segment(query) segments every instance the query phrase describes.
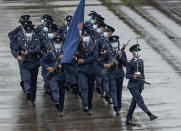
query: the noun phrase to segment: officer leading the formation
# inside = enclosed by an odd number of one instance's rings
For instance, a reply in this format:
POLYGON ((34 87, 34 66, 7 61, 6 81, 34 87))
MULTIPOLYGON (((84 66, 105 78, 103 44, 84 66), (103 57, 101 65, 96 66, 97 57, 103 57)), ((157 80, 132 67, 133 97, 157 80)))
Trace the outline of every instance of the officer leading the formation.
MULTIPOLYGON (((21 37, 22 37, 23 40, 25 36, 24 31, 24 26, 28 24, 32 24, 32 21, 30 21, 30 15, 22 15, 19 20, 19 24, 20 24, 17 28, 10 32, 8 34, 10 41, 10 47, 11 53, 15 59, 18 57, 16 51, 14 47, 16 46, 18 38, 21 37)), ((20 64, 20 62, 18 62, 19 66, 20 74, 21 78, 20 85, 24 91, 24 83, 22 79, 20 64)))
POLYGON ((149 116, 151 121, 157 118, 157 116, 153 115, 149 110, 145 104, 143 98, 141 94, 143 89, 144 89, 144 83, 146 83, 145 79, 144 70, 144 63, 142 59, 139 59, 141 55, 140 51, 141 51, 139 44, 134 44, 136 45, 131 46, 129 50, 132 53, 133 57, 131 61, 129 62, 128 62, 126 70, 126 78, 129 79, 128 86, 127 86, 132 96, 132 99, 131 104, 128 111, 126 118, 126 124, 129 125, 136 125, 136 124, 132 122, 132 116, 136 107, 136 104, 149 116))
POLYGON ((24 32, 25 38, 23 39, 20 38, 22 37, 18 37, 18 39, 14 48, 16 50, 17 60, 19 61, 21 70, 22 79, 24 83, 24 87, 28 102, 29 100, 31 105, 31 106, 35 106, 35 102, 37 86, 37 80, 39 64, 40 48, 39 40, 35 34, 34 33, 34 25, 26 25, 24 28, 24 32))

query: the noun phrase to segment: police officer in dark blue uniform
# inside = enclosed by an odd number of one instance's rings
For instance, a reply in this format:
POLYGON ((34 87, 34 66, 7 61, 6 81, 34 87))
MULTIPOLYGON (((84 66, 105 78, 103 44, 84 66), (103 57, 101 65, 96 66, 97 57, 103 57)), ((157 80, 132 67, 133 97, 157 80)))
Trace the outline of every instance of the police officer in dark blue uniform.
POLYGON ((58 64, 59 62, 60 63, 61 59, 63 56, 62 47, 63 43, 63 39, 60 37, 55 37, 55 39, 53 45, 54 48, 50 51, 47 52, 40 61, 41 65, 48 71, 52 73, 52 77, 50 78, 49 83, 52 94, 53 101, 55 105, 58 110, 58 114, 61 118, 62 116, 62 112, 64 107, 65 91, 65 76, 64 69, 63 65, 61 68, 60 64, 55 68, 52 65, 59 59, 58 64))
MULTIPOLYGON (((99 60, 100 58, 99 63, 100 67, 101 65, 101 73, 105 67, 104 66, 103 64, 102 66, 102 59, 103 61, 105 56, 106 58, 106 54, 110 46, 109 43, 109 39, 112 35, 115 30, 114 28, 108 25, 105 25, 104 30, 103 37, 99 40, 101 49, 99 50, 101 51, 100 54, 101 54, 99 60)), ((107 102, 110 104, 112 104, 111 98, 110 95, 109 80, 109 79, 108 75, 102 75, 102 94, 106 101, 107 102)))
POLYGON ((31 106, 35 106, 35 102, 37 86, 37 80, 39 63, 40 47, 39 41, 37 37, 34 33, 34 25, 27 25, 24 27, 25 33, 25 39, 21 39, 21 37, 18 38, 17 43, 14 48, 16 51, 17 60, 19 61, 21 70, 22 79, 24 83, 24 87, 27 98, 30 102, 31 106))
POLYGON ((53 23, 54 21, 52 17, 53 16, 51 16, 47 14, 46 14, 42 16, 41 20, 41 24, 37 26, 36 30, 35 28, 35 33, 37 34, 43 31, 46 32, 48 32, 48 30, 47 26, 46 26, 48 22, 49 22, 53 23))
POLYGON ((78 75, 78 80, 81 96, 81 98, 84 109, 83 111, 86 112, 88 111, 88 115, 92 115, 92 106, 93 96, 94 86, 94 82, 96 78, 97 68, 98 49, 97 44, 92 40, 90 32, 88 28, 83 28, 82 35, 82 42, 80 45, 80 56, 78 60, 79 67, 80 69, 78 75))
MULTIPOLYGON (((15 59, 17 59, 18 55, 17 57, 17 51, 16 53, 15 47, 18 43, 18 41, 17 43, 18 39, 25 39, 25 33, 24 26, 31 24, 32 24, 32 21, 28 20, 28 21, 21 20, 21 30, 20 30, 13 35, 15 36, 9 38, 13 38, 10 43, 10 48, 11 52, 15 59)), ((19 61, 18 61, 20 73, 21 78, 20 85, 22 88, 24 92, 24 83, 22 79, 22 77, 21 73, 22 75, 20 65, 21 65, 19 61)))
POLYGON ((136 105, 137 104, 150 118, 150 120, 153 120, 157 118, 157 116, 153 115, 149 110, 145 104, 142 96, 141 93, 144 88, 144 83, 146 83, 145 79, 144 70, 144 63, 142 59, 139 59, 141 55, 140 51, 141 51, 139 44, 134 44, 136 45, 131 46, 129 50, 132 52, 133 57, 131 61, 129 62, 128 62, 126 70, 126 78, 129 79, 128 86, 127 86, 132 96, 132 99, 131 104, 129 108, 128 113, 126 117, 126 124, 128 125, 132 125, 132 126, 136 125, 136 124, 132 122, 132 116, 134 112, 136 105))
POLYGON ((95 21, 100 21, 101 18, 101 21, 104 21, 104 18, 100 15, 94 11, 90 11, 92 12, 88 14, 89 16, 89 21, 88 21, 84 23, 84 27, 89 29, 91 32, 92 34, 93 29, 93 25, 97 22, 95 21), (98 19, 100 20, 97 20, 98 19))
MULTIPOLYGON (((42 39, 40 40, 41 44, 41 49, 43 49, 42 52, 42 57, 44 56, 47 51, 52 49, 53 48, 52 44, 54 43, 54 38, 56 37, 57 33, 56 33, 58 29, 57 25, 53 23, 51 23, 51 22, 47 24, 48 29, 47 38, 43 37, 44 38, 42 43, 42 39)), ((49 82, 46 77, 47 71, 47 69, 42 66, 42 74, 44 82, 45 93, 48 95, 50 94, 49 83, 49 82)))
POLYGON ((84 23, 84 27, 90 29, 88 30, 92 30, 93 25, 95 22, 94 18, 96 18, 94 17, 100 15, 98 14, 94 11, 92 11, 88 14, 89 18, 89 21, 88 21, 84 23))
POLYGON ((19 24, 20 24, 17 28, 10 32, 8 34, 10 41, 12 42, 18 33, 18 32, 22 30, 22 22, 25 21, 29 21, 30 19, 30 15, 22 15, 19 20, 19 24))
POLYGON ((110 46, 107 53, 106 52, 107 58, 104 66, 109 69, 108 78, 109 76, 110 91, 110 95, 113 101, 114 110, 116 113, 116 115, 120 115, 120 113, 119 112, 122 106, 122 96, 123 82, 125 74, 123 68, 124 67, 126 67, 127 61, 126 53, 124 51, 120 50, 119 36, 113 36, 109 38, 109 40, 110 46), (111 66, 109 62, 113 59, 113 57, 117 54, 118 54, 117 61, 117 63, 115 63, 112 65, 111 66))
POLYGON ((57 32, 58 36, 62 37, 64 42, 66 38, 66 37, 69 27, 70 23, 72 19, 72 17, 73 16, 69 15, 65 18, 64 23, 64 25, 60 27, 59 28, 57 32))
POLYGON ((104 36, 103 36, 105 24, 101 21, 102 22, 98 22, 97 28, 97 32, 98 34, 96 40, 97 38, 98 48, 98 54, 99 56, 97 60, 98 63, 97 68, 98 70, 96 78, 96 89, 99 94, 103 93, 102 92, 102 77, 101 73, 103 69, 102 64, 101 66, 100 61, 102 54, 101 55, 104 43, 104 36))

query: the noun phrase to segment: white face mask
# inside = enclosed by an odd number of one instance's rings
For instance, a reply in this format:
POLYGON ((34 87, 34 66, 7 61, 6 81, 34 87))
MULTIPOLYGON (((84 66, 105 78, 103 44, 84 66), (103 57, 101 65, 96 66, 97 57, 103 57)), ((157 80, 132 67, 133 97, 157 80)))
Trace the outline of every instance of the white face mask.
POLYGON ((26 33, 26 38, 31 39, 33 35, 32 33, 26 33))
POLYGON ((61 49, 62 45, 60 44, 55 44, 55 49, 57 50, 61 49))
POLYGON ((88 35, 87 37, 83 37, 83 41, 84 43, 88 43, 90 41, 90 37, 88 35))
POLYGON ((104 32, 104 37, 107 38, 108 36, 108 32, 104 32))
POLYGON ((141 52, 139 51, 137 52, 136 53, 137 58, 141 57, 141 52))
POLYGON ((41 21, 42 24, 45 24, 45 22, 43 18, 41 21))
POLYGON ((97 30, 97 25, 93 25, 93 29, 96 30, 97 30))
POLYGON ((92 18, 91 15, 90 17, 89 15, 89 22, 92 18))
POLYGON ((95 22, 92 18, 90 21, 91 24, 94 24, 95 22))
POLYGON ((97 33, 101 33, 101 28, 97 28, 97 33))
POLYGON ((48 32, 48 28, 46 27, 44 27, 43 30, 44 32, 48 32))
POLYGON ((112 47, 116 49, 117 47, 118 49, 118 43, 112 43, 112 47))
POLYGON ((54 39, 54 33, 48 33, 48 38, 52 39, 53 37, 54 39))

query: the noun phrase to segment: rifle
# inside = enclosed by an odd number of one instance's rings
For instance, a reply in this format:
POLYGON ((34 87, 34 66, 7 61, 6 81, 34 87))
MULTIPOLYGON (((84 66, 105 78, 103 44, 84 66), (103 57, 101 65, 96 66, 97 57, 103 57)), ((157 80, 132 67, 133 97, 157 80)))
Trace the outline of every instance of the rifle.
MULTIPOLYGON (((61 60, 62 59, 58 57, 56 61, 53 63, 51 67, 55 69, 56 71, 58 67, 61 68, 62 66, 63 65, 59 65, 61 60)), ((50 80, 52 77, 54 73, 55 72, 51 73, 53 72, 48 72, 46 76, 47 80, 50 80)))
POLYGON ((151 83, 144 81, 145 84, 150 85, 151 85, 151 83))
POLYGON ((145 81, 143 82, 148 85, 150 85, 152 84, 148 82, 143 79, 142 75, 140 75, 140 72, 138 72, 134 73, 140 76, 136 79, 140 79, 145 81))
POLYGON ((28 47, 29 48, 26 40, 24 40, 25 44, 24 42, 24 46, 20 52, 21 54, 22 59, 23 57, 22 65, 25 63, 29 63, 30 65, 34 65, 28 60, 26 60, 27 55, 24 55, 22 52, 28 51, 28 47))
MULTIPOLYGON (((115 63, 119 63, 117 62, 118 52, 111 60, 109 63, 111 66, 115 64, 115 63)), ((105 67, 101 74, 104 76, 106 76, 108 73, 109 69, 105 67)), ((130 40, 125 44, 123 44, 123 48, 122 46, 121 51, 124 51, 126 47, 129 43, 131 40, 130 40)))

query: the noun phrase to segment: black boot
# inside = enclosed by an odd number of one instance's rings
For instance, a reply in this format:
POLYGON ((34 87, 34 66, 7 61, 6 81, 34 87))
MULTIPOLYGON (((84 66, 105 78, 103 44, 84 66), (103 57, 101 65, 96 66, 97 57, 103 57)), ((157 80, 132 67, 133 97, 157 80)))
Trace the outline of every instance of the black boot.
POLYGON ((152 121, 158 118, 158 117, 152 114, 150 116, 150 121, 152 121))
POLYGON ((110 97, 109 99, 109 95, 108 97, 106 94, 104 98, 107 103, 109 103, 110 97))
POLYGON ((102 87, 98 85, 96 89, 98 94, 102 94, 101 88, 102 87))
POLYGON ((32 93, 28 92, 26 94, 27 100, 30 100, 31 94, 32 93))
POLYGON ((78 99, 79 97, 79 91, 77 85, 73 85, 72 88, 72 90, 75 96, 75 99, 78 99))
POLYGON ((45 89, 45 94, 49 96, 50 96, 50 89, 45 89))
POLYGON ((126 123, 126 125, 131 126, 136 126, 136 123, 134 123, 130 120, 127 120, 126 123))
POLYGON ((55 102, 55 106, 59 111, 60 107, 60 104, 59 103, 55 101, 54 104, 55 102))
POLYGON ((88 112, 88 107, 86 106, 83 107, 83 112, 88 112))
POLYGON ((116 116, 120 116, 120 112, 119 111, 118 106, 114 106, 114 111, 116 112, 116 116))
POLYGON ((24 92, 25 92, 24 85, 24 81, 22 81, 21 80, 20 85, 24 92))

